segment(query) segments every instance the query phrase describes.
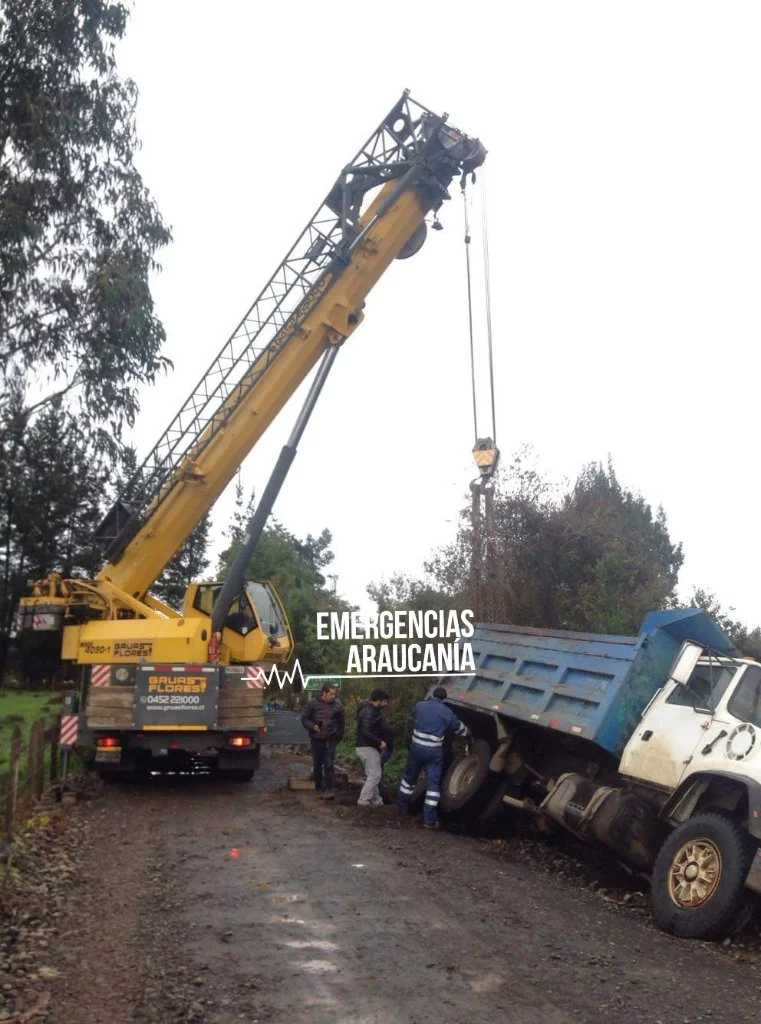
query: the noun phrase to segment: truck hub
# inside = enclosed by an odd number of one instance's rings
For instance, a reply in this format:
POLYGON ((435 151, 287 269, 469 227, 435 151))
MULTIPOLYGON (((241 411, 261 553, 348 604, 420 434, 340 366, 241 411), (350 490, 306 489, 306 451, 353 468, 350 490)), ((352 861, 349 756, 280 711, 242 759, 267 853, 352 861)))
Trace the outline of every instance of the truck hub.
POLYGON ((683 845, 673 858, 669 878, 669 891, 672 901, 681 908, 692 909, 702 905, 711 898, 721 878, 722 869, 721 856, 717 847, 708 839, 691 840, 683 845))

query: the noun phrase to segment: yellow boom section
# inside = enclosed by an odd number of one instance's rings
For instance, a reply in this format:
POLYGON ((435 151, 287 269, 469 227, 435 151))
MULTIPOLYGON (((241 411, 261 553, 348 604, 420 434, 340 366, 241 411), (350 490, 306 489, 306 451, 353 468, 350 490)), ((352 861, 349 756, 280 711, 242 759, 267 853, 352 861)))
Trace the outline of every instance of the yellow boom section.
POLYGON ((361 227, 372 226, 352 252, 349 264, 338 274, 328 270, 270 344, 283 346, 265 373, 261 374, 245 399, 240 398, 257 374, 256 361, 223 406, 229 410, 229 420, 207 441, 203 435, 185 459, 147 514, 145 523, 113 564, 106 564, 99 575, 134 597, 141 598, 233 478, 237 469, 329 345, 342 343, 360 323, 365 298, 390 264, 413 239, 430 207, 414 187, 406 188, 373 224, 374 218, 399 185, 392 181, 386 183, 360 220, 361 227))

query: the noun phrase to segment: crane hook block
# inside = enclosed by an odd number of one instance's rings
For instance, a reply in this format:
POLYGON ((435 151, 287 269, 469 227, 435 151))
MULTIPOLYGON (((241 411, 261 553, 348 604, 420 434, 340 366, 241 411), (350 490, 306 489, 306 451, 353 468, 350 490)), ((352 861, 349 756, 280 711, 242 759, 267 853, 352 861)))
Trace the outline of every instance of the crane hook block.
POLYGON ((473 449, 473 456, 481 477, 491 477, 495 472, 497 468, 500 454, 495 442, 492 438, 478 438, 473 449))

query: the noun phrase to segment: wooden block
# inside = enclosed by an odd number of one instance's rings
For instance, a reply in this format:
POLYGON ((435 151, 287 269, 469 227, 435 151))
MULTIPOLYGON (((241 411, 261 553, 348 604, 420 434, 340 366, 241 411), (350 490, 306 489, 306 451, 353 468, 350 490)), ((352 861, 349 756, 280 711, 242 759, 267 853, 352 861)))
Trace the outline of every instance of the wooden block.
POLYGON ((87 707, 88 711, 91 709, 112 708, 117 709, 132 709, 134 702, 134 691, 130 688, 125 692, 113 692, 106 688, 92 690, 89 694, 87 700, 87 707))
POLYGON ((87 724, 88 728, 99 729, 108 729, 131 728, 133 723, 132 713, 121 713, 107 714, 105 711, 96 715, 87 714, 87 724))
POLYGON ((257 694, 253 691, 246 692, 242 690, 239 694, 219 693, 219 708, 244 707, 256 708, 262 710, 264 702, 262 694, 257 694))
POLYGON ((313 779, 309 779, 302 776, 290 776, 288 782, 288 789, 296 791, 315 791, 315 784, 313 779))

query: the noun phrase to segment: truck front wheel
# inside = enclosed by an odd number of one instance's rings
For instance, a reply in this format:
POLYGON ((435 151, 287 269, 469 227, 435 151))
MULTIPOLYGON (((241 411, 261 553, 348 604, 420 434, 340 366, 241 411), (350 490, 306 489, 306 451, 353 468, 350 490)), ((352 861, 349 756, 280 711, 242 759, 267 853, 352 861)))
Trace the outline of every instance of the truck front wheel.
POLYGON ((705 813, 696 816, 675 829, 661 848, 656 859, 651 882, 651 899, 653 914, 657 924, 665 931, 683 938, 711 939, 729 933, 742 911, 746 895, 744 885, 755 850, 755 845, 738 822, 721 814, 705 813))

